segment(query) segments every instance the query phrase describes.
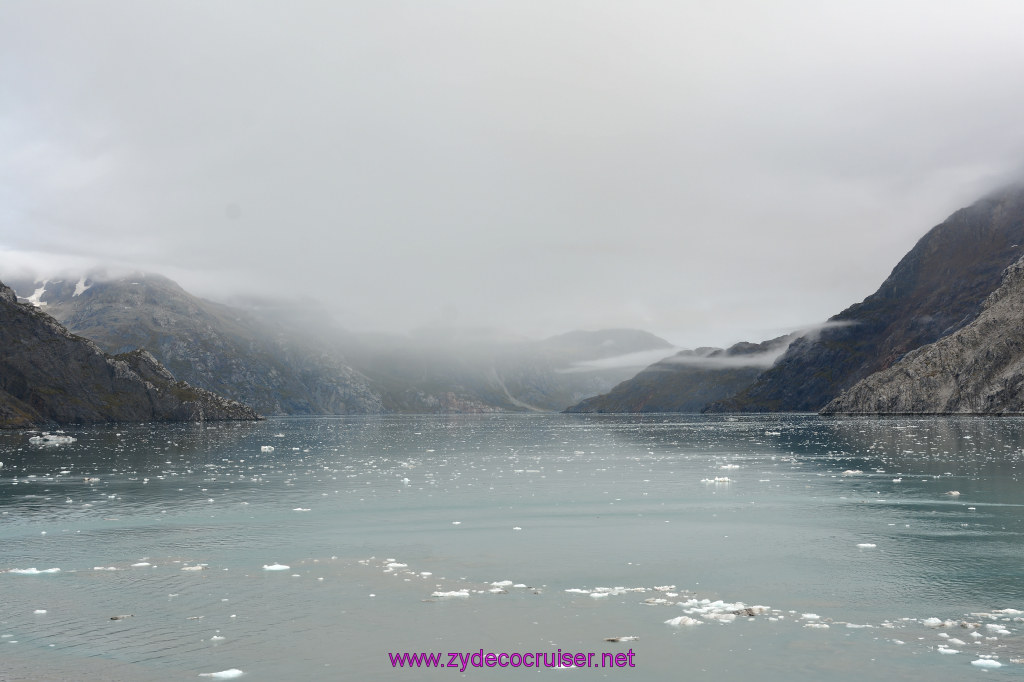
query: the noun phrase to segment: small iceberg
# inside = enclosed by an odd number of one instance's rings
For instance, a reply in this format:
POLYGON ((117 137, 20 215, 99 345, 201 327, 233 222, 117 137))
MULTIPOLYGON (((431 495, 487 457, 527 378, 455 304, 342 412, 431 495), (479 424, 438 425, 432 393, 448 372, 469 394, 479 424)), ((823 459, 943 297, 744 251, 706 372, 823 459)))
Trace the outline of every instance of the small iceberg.
POLYGON ((878 546, 874 543, 860 543, 856 545, 859 548, 865 549, 870 548, 875 548, 878 546))
POLYGON ((263 445, 265 446, 261 446, 260 451, 263 453, 271 453, 275 450, 274 446, 269 446, 263 445))
POLYGON ((34 436, 29 438, 29 442, 35 445, 48 446, 69 444, 74 442, 77 440, 70 436, 50 434, 45 432, 40 436, 34 436))
POLYGON ((971 661, 971 665, 982 668, 988 668, 992 669, 1002 667, 1002 663, 998 661, 991 659, 976 659, 978 660, 971 661))
POLYGON ((447 592, 441 591, 437 591, 433 592, 431 596, 436 597, 460 597, 467 598, 469 597, 469 593, 468 589, 460 589, 462 590, 448 591, 447 592))
POLYGON ((269 571, 277 571, 290 570, 290 566, 277 563, 267 565, 263 565, 263 569, 269 571))
POLYGON ((203 673, 199 674, 199 677, 207 677, 217 679, 231 679, 239 677, 244 674, 242 670, 233 668, 227 670, 210 673, 203 673))
POLYGON ((56 567, 47 569, 40 570, 34 567, 30 568, 24 569, 9 569, 9 573, 25 575, 33 575, 59 573, 61 569, 56 567))
POLYGON ((684 627, 702 625, 703 621, 686 616, 681 616, 664 621, 667 625, 675 627, 684 627))

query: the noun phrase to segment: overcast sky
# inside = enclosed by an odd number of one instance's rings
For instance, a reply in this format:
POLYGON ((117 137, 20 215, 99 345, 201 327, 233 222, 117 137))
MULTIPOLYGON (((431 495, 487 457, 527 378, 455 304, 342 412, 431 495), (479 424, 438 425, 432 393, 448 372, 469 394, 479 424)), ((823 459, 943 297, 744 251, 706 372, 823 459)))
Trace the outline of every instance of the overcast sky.
POLYGON ((352 328, 397 331, 434 323, 498 326, 532 336, 613 326, 646 328, 684 347, 758 341, 825 319, 874 291, 916 239, 955 210, 1016 176, 1024 158, 1024 1, 962 1, 413 0, 145 2, 3 0, 0 11, 0 280, 28 267, 126 266, 159 272, 214 300, 247 293, 320 301, 352 328))

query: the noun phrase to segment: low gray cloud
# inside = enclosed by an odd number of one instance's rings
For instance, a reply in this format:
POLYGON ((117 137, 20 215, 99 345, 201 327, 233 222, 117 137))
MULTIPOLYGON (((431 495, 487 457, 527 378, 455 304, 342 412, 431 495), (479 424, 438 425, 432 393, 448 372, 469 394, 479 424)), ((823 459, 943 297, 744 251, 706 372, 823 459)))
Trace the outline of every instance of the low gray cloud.
POLYGON ((575 328, 642 327, 685 347, 759 340, 830 316, 871 293, 922 234, 954 210, 1018 175, 1024 140, 1019 121, 1024 91, 1013 87, 1024 59, 1024 5, 1018 2, 762 3, 514 1, 236 3, 17 1, 0 4, 0 277, 16 268, 106 267, 155 270, 206 297, 263 296, 318 302, 349 327, 397 331, 448 321, 507 328, 538 337, 575 328))

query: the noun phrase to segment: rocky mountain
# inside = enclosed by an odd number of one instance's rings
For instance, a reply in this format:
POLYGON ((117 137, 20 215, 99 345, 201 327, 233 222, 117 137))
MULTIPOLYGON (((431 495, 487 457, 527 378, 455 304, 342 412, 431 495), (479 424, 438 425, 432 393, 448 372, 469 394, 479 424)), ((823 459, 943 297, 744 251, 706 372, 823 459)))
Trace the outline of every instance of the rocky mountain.
POLYGON ((635 376, 615 386, 609 393, 589 398, 567 409, 572 413, 701 412, 710 402, 729 397, 752 383, 785 349, 792 337, 781 337, 759 344, 741 342, 727 349, 703 348, 682 351, 648 367, 635 376))
POLYGON ((73 334, 51 317, 32 305, 19 303, 13 290, 0 282, 0 406, 0 428, 23 428, 53 424, 75 424, 105 422, 252 420, 260 418, 250 408, 178 381, 147 352, 136 351, 113 356, 103 353, 94 343, 73 334))
POLYGON ((130 276, 106 279, 100 275, 75 279, 15 283, 15 287, 28 299, 65 324, 72 332, 91 339, 107 352, 119 353, 142 348, 154 354, 172 373, 195 385, 253 406, 263 414, 354 414, 383 412, 380 396, 370 388, 368 381, 328 347, 318 346, 313 335, 260 318, 256 313, 196 298, 170 279, 159 275, 139 273, 130 276))
POLYGON ((830 324, 818 333, 795 340, 781 358, 750 385, 736 395, 712 404, 708 411, 818 411, 841 392, 874 373, 888 368, 909 352, 953 333, 971 323, 978 315, 987 296, 1000 285, 1002 271, 1024 254, 1024 187, 1016 186, 991 194, 967 208, 959 210, 922 237, 875 293, 830 319, 830 324))
POLYGON ((999 288, 987 297, 977 318, 965 327, 928 345, 913 350, 893 365, 862 380, 824 407, 822 414, 858 413, 877 414, 1024 414, 1024 257, 1006 269, 999 288))
POLYGON ((61 279, 13 282, 20 295, 60 320, 73 332, 91 339, 107 352, 118 353, 136 349, 148 349, 176 375, 196 385, 252 405, 265 414, 465 413, 536 410, 561 410, 585 397, 606 391, 649 363, 639 361, 607 367, 590 367, 580 364, 644 351, 671 353, 671 344, 648 333, 632 330, 574 332, 542 341, 514 338, 484 330, 428 329, 408 336, 362 335, 331 328, 301 304, 274 309, 238 308, 197 298, 163 276, 139 273, 126 277, 80 276, 61 279))

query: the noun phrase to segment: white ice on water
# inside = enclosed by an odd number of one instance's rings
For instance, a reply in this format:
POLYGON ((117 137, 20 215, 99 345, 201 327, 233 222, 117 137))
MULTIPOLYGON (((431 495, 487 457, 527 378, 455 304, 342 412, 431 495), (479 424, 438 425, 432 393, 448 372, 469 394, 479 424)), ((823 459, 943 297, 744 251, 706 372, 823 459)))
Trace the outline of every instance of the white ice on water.
POLYGON ((267 565, 263 565, 263 569, 269 571, 277 571, 290 570, 290 566, 277 563, 267 565))
POLYGON ((982 668, 997 668, 1002 667, 1002 664, 998 661, 991 659, 976 659, 978 660, 971 661, 971 665, 982 668))
POLYGON ((71 444, 77 440, 70 436, 49 434, 45 432, 40 436, 33 436, 29 438, 29 443, 36 445, 43 445, 45 446, 71 444))
POLYGON ((207 677, 217 679, 231 679, 239 677, 244 674, 242 670, 234 668, 226 670, 210 673, 202 673, 198 675, 201 677, 207 677))

